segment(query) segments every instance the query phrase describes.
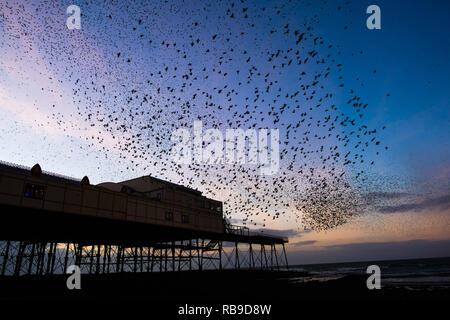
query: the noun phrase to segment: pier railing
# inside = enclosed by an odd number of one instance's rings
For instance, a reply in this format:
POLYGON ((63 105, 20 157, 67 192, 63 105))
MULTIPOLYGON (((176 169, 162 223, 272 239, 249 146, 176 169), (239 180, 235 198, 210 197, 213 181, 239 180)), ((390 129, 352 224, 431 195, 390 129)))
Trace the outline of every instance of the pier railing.
POLYGON ((225 225, 225 229, 226 233, 231 234, 241 235, 244 236, 259 236, 268 237, 279 238, 287 242, 289 238, 280 236, 274 234, 259 232, 251 231, 248 227, 236 225, 231 225, 233 224, 226 223, 225 225))

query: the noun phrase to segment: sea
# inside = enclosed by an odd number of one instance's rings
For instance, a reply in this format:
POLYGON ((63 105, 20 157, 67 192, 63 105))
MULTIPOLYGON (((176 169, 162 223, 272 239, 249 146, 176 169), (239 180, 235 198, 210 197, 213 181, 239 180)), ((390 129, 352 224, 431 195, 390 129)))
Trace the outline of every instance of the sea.
POLYGON ((297 271, 306 272, 309 276, 296 278, 295 282, 326 281, 338 279, 351 275, 368 275, 367 271, 367 267, 371 265, 376 265, 380 268, 381 274, 381 286, 408 287, 416 286, 450 287, 450 257, 445 258, 434 258, 420 259, 398 260, 372 261, 358 262, 336 263, 320 264, 298 265, 290 266, 289 269, 297 271))

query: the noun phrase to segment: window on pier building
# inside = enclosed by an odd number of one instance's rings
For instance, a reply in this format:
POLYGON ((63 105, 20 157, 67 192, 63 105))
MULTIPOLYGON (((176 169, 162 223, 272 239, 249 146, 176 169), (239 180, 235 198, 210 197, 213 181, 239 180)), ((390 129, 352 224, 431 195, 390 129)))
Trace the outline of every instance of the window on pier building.
POLYGON ((24 195, 25 197, 30 198, 39 199, 43 199, 45 195, 45 186, 34 184, 27 183, 25 186, 24 195))

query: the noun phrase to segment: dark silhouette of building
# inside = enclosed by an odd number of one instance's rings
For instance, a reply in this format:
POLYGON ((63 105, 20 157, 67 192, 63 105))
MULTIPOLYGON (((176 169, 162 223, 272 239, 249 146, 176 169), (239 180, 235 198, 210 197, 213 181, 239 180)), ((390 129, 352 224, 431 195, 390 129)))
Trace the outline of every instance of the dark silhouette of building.
POLYGON ((284 244, 288 241, 280 237, 251 233, 248 228, 229 225, 224 217, 222 202, 207 198, 199 191, 149 176, 142 177, 117 183, 107 182, 92 186, 87 176, 80 180, 43 171, 38 164, 31 168, 0 162, 0 267, 0 275, 43 274, 64 273, 68 266, 74 264, 80 266, 83 272, 90 273, 171 271, 235 268, 277 269, 288 266, 284 244))

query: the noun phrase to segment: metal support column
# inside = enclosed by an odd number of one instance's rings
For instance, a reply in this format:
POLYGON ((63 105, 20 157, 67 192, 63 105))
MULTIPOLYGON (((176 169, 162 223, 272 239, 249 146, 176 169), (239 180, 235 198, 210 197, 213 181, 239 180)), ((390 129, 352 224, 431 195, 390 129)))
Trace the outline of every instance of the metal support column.
POLYGON ((2 276, 5 275, 6 268, 9 256, 10 242, 8 239, 6 246, 5 252, 4 255, 4 259, 3 261, 1 274, 2 276))
POLYGON ((283 251, 285 259, 285 263, 286 269, 289 269, 287 257, 284 243, 282 244, 283 248, 283 251))

